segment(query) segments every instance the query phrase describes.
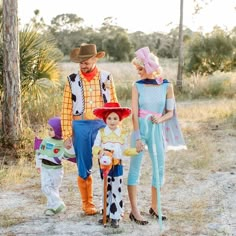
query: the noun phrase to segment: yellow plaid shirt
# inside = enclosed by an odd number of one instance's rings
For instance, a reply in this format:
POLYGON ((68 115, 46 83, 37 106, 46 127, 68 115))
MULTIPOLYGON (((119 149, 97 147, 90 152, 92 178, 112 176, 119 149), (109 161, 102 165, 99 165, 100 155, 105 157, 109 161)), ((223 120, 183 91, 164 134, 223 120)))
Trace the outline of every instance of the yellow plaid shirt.
MULTIPOLYGON (((80 77, 82 81, 83 85, 84 93, 84 103, 85 107, 83 115, 84 119, 87 119, 92 120, 97 119, 97 117, 93 115, 93 110, 98 107, 102 107, 104 104, 101 91, 100 84, 100 71, 98 71, 94 78, 90 81, 87 81, 81 73, 80 72, 80 77)), ((68 80, 65 86, 62 105, 62 111, 61 115, 62 127, 63 139, 65 140, 72 136, 72 128, 73 114, 73 110, 72 95, 70 86, 68 80)), ((110 102, 118 102, 117 99, 114 83, 112 78, 111 80, 110 87, 110 95, 111 99, 110 102)))

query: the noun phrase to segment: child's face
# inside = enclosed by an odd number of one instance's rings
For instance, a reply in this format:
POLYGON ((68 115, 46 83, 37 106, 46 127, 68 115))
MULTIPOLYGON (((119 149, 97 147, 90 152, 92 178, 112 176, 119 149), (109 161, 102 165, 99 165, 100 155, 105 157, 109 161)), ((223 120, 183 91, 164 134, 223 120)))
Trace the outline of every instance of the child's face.
POLYGON ((115 130, 118 126, 120 122, 120 120, 118 114, 114 112, 112 112, 107 116, 106 121, 106 123, 111 130, 115 130))
POLYGON ((52 138, 55 137, 55 133, 53 127, 48 124, 47 126, 49 138, 50 137, 52 138))

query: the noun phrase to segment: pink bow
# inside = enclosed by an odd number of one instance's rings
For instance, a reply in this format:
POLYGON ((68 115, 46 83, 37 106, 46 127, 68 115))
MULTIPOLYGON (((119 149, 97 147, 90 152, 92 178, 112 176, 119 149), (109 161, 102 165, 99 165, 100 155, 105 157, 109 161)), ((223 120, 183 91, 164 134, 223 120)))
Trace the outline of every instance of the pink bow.
POLYGON ((147 73, 147 74, 151 74, 152 73, 156 70, 157 70, 159 66, 156 62, 152 61, 149 57, 150 51, 148 47, 144 47, 142 48, 141 48, 135 52, 136 57, 141 60, 144 64, 144 67, 147 73))
POLYGON ((158 85, 159 83, 159 85, 163 83, 163 81, 162 77, 157 78, 155 79, 157 83, 158 85))

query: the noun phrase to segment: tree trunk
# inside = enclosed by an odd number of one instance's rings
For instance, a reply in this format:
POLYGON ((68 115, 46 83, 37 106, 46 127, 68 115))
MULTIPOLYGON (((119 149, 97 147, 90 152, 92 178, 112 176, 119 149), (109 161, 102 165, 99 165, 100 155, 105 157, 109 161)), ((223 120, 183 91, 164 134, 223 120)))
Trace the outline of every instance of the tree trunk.
POLYGON ((9 145, 9 147, 15 147, 20 136, 21 132, 22 123, 21 118, 21 99, 20 78, 19 55, 19 43, 18 20, 18 0, 3 0, 3 80, 4 94, 2 114, 3 142, 5 145, 9 145))
POLYGON ((178 61, 178 67, 177 84, 177 88, 180 92, 182 89, 182 83, 183 65, 183 1, 185 0, 180 0, 180 14, 179 31, 179 44, 178 61))

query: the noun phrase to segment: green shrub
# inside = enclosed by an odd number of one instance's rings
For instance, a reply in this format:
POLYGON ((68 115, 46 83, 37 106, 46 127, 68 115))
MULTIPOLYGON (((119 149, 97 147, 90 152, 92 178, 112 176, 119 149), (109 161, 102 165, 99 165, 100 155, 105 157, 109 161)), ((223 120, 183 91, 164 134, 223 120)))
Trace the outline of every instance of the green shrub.
POLYGON ((208 98, 217 97, 234 98, 236 93, 236 80, 235 73, 232 72, 224 73, 218 71, 209 76, 203 75, 197 73, 193 73, 190 77, 184 77, 183 84, 183 88, 182 93, 178 93, 176 88, 175 90, 176 96, 181 99, 191 99, 208 98))

